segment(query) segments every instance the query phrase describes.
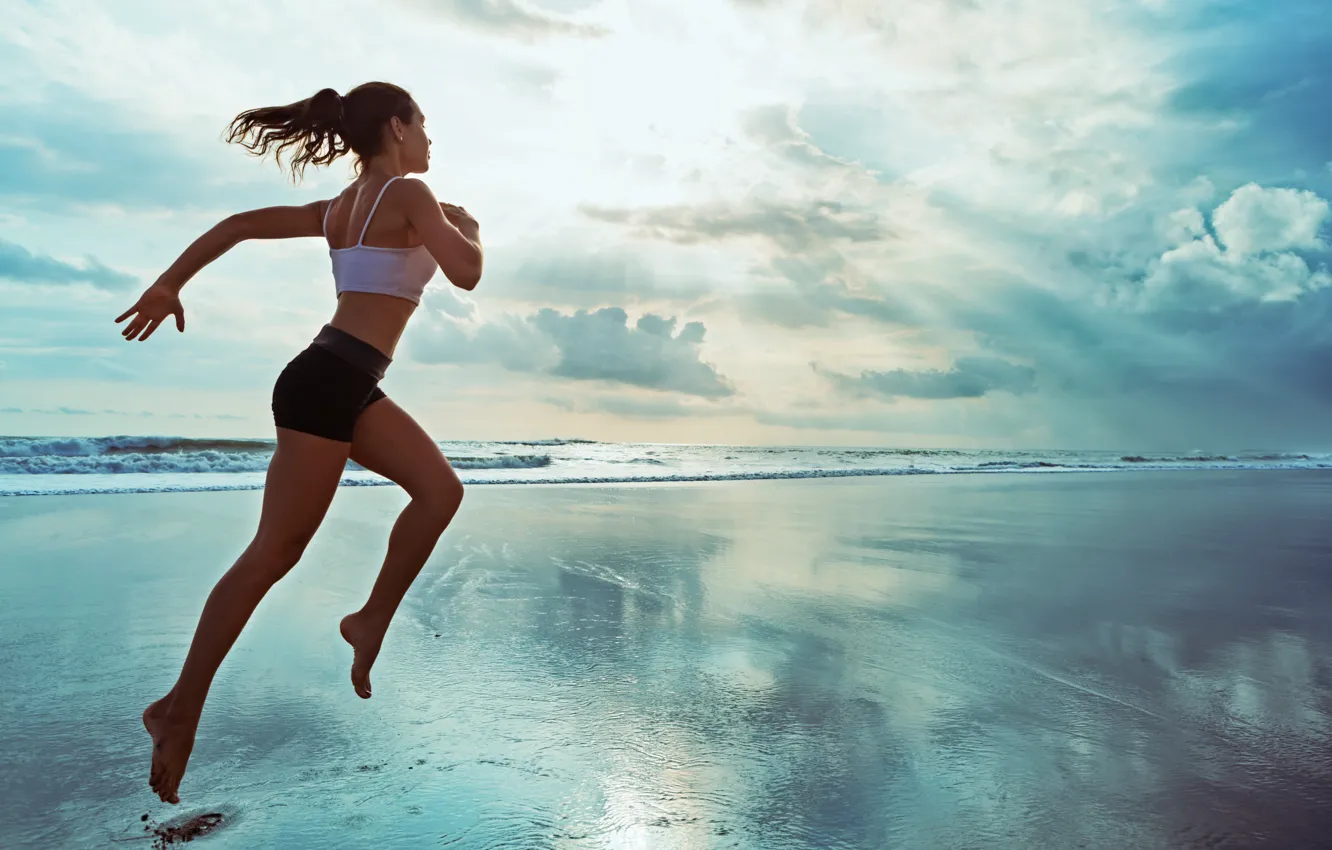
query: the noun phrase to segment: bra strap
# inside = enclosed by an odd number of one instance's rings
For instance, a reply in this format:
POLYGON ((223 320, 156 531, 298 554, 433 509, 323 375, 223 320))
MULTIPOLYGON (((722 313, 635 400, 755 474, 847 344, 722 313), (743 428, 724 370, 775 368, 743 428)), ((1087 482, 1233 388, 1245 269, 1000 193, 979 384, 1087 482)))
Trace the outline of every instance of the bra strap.
POLYGON ((362 245, 366 233, 371 220, 385 192, 390 184, 399 178, 397 175, 387 180, 381 189, 368 215, 357 243, 358 246, 362 245))
POLYGON ((321 227, 324 237, 327 238, 327 219, 334 199, 330 199, 326 204, 326 208, 321 227))

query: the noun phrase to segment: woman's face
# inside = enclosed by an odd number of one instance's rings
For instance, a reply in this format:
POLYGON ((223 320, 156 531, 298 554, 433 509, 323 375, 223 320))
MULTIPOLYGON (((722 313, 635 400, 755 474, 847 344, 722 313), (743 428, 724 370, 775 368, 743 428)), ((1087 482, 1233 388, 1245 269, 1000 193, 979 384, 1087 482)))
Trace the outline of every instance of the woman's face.
POLYGON ((431 141, 426 133, 425 118, 419 107, 413 105, 413 121, 399 124, 403 140, 400 142, 402 166, 410 173, 422 173, 428 171, 429 165, 431 141))

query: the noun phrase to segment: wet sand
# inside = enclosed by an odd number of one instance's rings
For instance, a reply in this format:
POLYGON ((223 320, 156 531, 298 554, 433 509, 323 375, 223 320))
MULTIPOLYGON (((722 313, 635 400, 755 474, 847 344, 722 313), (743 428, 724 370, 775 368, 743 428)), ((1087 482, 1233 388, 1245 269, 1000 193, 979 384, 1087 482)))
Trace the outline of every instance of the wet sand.
POLYGON ((149 827, 219 812, 223 818, 191 847, 708 848, 1314 848, 1326 845, 1332 818, 1332 475, 1318 472, 1176 472, 1060 475, 990 475, 624 486, 499 486, 475 488, 401 610, 374 671, 374 699, 360 701, 346 679, 351 652, 337 637, 337 621, 367 594, 403 494, 388 488, 344 488, 298 569, 267 598, 217 677, 177 808, 159 804, 146 786, 150 750, 138 714, 173 681, 208 589, 253 533, 259 492, 0 498, 1 670, 0 847, 68 848, 150 840, 149 827))

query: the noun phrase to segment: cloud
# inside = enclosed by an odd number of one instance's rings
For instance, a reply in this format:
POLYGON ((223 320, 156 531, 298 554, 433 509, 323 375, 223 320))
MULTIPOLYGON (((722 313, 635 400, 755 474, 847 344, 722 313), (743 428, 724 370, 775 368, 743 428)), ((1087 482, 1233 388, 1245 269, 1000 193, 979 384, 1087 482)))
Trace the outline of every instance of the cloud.
POLYGON ((1162 68, 1178 80, 1168 95, 1171 112, 1203 119, 1226 130, 1217 143, 1202 151, 1190 146, 1197 161, 1206 161, 1213 173, 1235 173, 1260 181, 1286 179, 1296 169, 1316 170, 1327 158, 1327 139, 1332 136, 1332 116, 1325 106, 1332 98, 1332 61, 1327 52, 1328 33, 1332 32, 1332 7, 1322 0, 1284 0, 1280 3, 1242 2, 1218 9, 1202 4, 1177 4, 1184 19, 1175 31, 1200 33, 1200 37, 1179 40, 1176 52, 1162 68))
POLYGON ((4 102, 4 129, 0 133, 0 199, 16 208, 32 207, 64 213, 91 205, 110 204, 133 210, 172 210, 248 206, 272 202, 273 174, 261 174, 258 169, 241 170, 244 158, 221 156, 219 149, 210 147, 205 155, 176 144, 171 136, 151 127, 132 127, 133 116, 64 87, 54 85, 37 101, 4 102))
POLYGON ((762 144, 797 166, 818 170, 826 169, 859 171, 863 168, 854 162, 831 155, 813 143, 809 134, 797 124, 791 108, 784 105, 776 104, 751 109, 741 117, 741 127, 748 137, 762 144))
POLYGON ((753 197, 745 201, 733 203, 716 202, 692 206, 685 205, 642 209, 607 208, 594 205, 582 205, 578 208, 587 218, 627 226, 643 237, 661 239, 680 244, 693 244, 747 237, 763 238, 788 251, 803 251, 822 244, 843 241, 860 243, 883 240, 891 236, 876 213, 871 211, 849 211, 842 202, 825 200, 789 201, 753 197))
POLYGON ((1170 216, 1168 232, 1181 241, 1149 265, 1143 281, 1141 307, 1151 310, 1191 310, 1208 311, 1252 301, 1287 301, 1332 284, 1332 277, 1324 267, 1314 269, 1293 249, 1316 250, 1325 248, 1320 234, 1329 216, 1329 203, 1312 192, 1247 184, 1235 190, 1230 197, 1213 211, 1211 218, 1216 237, 1208 233, 1202 213, 1194 208, 1183 209, 1170 216))
POLYGON ((790 329, 809 327, 829 327, 849 316, 859 317, 894 326, 914 326, 920 319, 917 309, 888 294, 852 292, 843 282, 835 281, 796 283, 781 289, 771 289, 737 295, 725 300, 733 305, 742 317, 790 329))
MULTIPOLYGON (((1108 445, 1120 448, 1202 446, 1268 448, 1325 446, 1332 410, 1325 399, 1332 398, 1332 286, 1286 301, 1236 301, 1206 309, 1186 300, 1149 309, 1121 309, 1069 293, 1013 283, 1003 287, 991 286, 985 302, 941 301, 942 322, 973 334, 975 342, 991 356, 1028 363, 1039 377, 1038 392, 1024 397, 1014 418, 1042 417, 1054 441, 1070 446, 1108 445)), ((979 422, 972 425, 976 433, 984 433, 979 422)))
POLYGON ((879 436, 895 435, 894 444, 899 447, 907 444, 937 448, 941 436, 965 437, 974 440, 978 437, 1010 436, 1013 429, 1003 427, 1011 424, 987 415, 982 427, 965 419, 942 418, 932 411, 906 411, 884 406, 874 410, 828 409, 826 405, 821 409, 807 410, 753 410, 752 415, 755 422, 762 425, 810 431, 839 432, 862 432, 879 436), (898 441, 907 438, 905 444, 898 441))
POLYGON ((459 321, 442 310, 434 315, 426 314, 420 324, 413 327, 410 354, 419 362, 460 364, 473 363, 496 363, 509 371, 549 373, 560 363, 561 352, 554 341, 537 330, 525 317, 509 314, 487 321, 459 321))
POLYGON ((727 303, 743 317, 790 329, 828 324, 850 315, 896 325, 911 320, 915 313, 903 303, 867 284, 864 261, 873 262, 902 240, 887 218, 901 213, 893 205, 897 190, 877 183, 874 172, 855 161, 832 156, 820 148, 798 124, 795 111, 785 104, 769 104, 745 110, 738 117, 742 135, 761 149, 752 159, 779 167, 740 200, 633 209, 582 206, 579 211, 594 220, 623 225, 637 236, 677 245, 721 244, 746 241, 755 258, 749 290, 701 301, 695 308, 709 312, 727 303))
POLYGON ((627 312, 617 306, 590 312, 583 310, 568 316, 549 308, 543 309, 530 319, 530 323, 554 339, 561 352, 561 360, 550 373, 581 380, 604 380, 712 398, 731 396, 736 390, 709 365, 699 360, 699 349, 706 332, 703 322, 688 322, 676 333, 676 320, 649 313, 640 316, 633 328, 629 328, 627 312))
POLYGON ((1329 216, 1329 203, 1314 192, 1285 188, 1266 189, 1254 183, 1249 183, 1235 190, 1230 197, 1214 211, 1212 218, 1219 242, 1230 252, 1245 254, 1296 249, 1318 249, 1323 247, 1320 234, 1329 216))
POLYGON ((526 40, 552 36, 601 37, 609 33, 604 27, 569 20, 542 13, 517 0, 414 0, 414 5, 444 18, 480 31, 526 40))
POLYGON ((706 332, 704 324, 693 320, 676 331, 677 320, 646 312, 630 327, 625 310, 612 306, 591 312, 581 309, 569 315, 548 307, 528 316, 508 315, 484 322, 473 310, 446 303, 463 299, 439 289, 427 299, 428 313, 420 331, 413 335, 410 351, 415 359, 429 363, 494 362, 511 371, 539 373, 582 381, 603 381, 715 399, 733 395, 736 389, 698 356, 706 332))
POLYGON ((1283 252, 1255 256, 1221 249, 1210 235, 1165 252, 1144 280, 1144 295, 1152 309, 1174 309, 1207 310, 1247 301, 1292 300, 1304 293, 1332 284, 1332 278, 1325 269, 1311 270, 1307 262, 1296 254, 1283 252))
POLYGON ((1031 367, 1017 365, 995 357, 971 356, 957 359, 951 370, 910 371, 899 369, 886 372, 865 371, 854 377, 815 367, 817 371, 829 377, 844 391, 857 397, 876 396, 886 398, 906 397, 921 399, 944 399, 979 398, 994 392, 1006 392, 1019 395, 1035 392, 1035 372, 1031 367))
POLYGON ((677 398, 643 398, 630 396, 601 394, 588 398, 564 398, 551 396, 540 399, 545 403, 562 410, 577 413, 601 412, 623 417, 639 419, 663 419, 709 417, 735 415, 738 411, 710 403, 700 404, 687 404, 677 398))
POLYGON ((21 408, 12 406, 0 408, 0 414, 75 416, 103 415, 120 416, 130 416, 144 418, 190 418, 200 420, 244 421, 246 417, 233 414, 212 414, 169 412, 133 411, 112 409, 93 410, 63 406, 44 408, 21 408))
POLYGON ((707 280, 696 276, 682 276, 678 269, 652 264, 650 256, 625 247, 602 248, 565 243, 526 246, 523 253, 497 251, 494 259, 487 258, 486 289, 507 298, 553 304, 588 306, 635 301, 689 301, 706 295, 710 290, 707 280))
POLYGON ((77 282, 84 282, 109 290, 121 290, 138 284, 138 279, 132 275, 110 268, 91 257, 86 257, 81 266, 64 262, 45 255, 33 254, 20 245, 0 239, 0 278, 8 279, 23 283, 50 283, 61 284, 77 282))
MULTIPOLYGON (((1152 168, 1178 148, 1167 146, 1182 122, 1160 110, 1172 80, 1159 68, 1175 46, 1154 13, 1122 2, 1109 14, 1092 4, 1039 0, 985 3, 962 0, 928 3, 905 0, 808 0, 795 5, 803 26, 825 38, 854 31, 859 48, 831 58, 814 101, 830 99, 850 106, 851 125, 877 124, 876 139, 851 146, 874 152, 873 164, 888 173, 903 173, 964 199, 1032 218, 1033 214, 1098 215, 1136 205, 1142 192, 1157 182, 1152 168), (1021 34, 1013 38, 995 38, 996 33, 1021 34)), ((848 124, 826 114, 816 117, 822 130, 848 124)), ((821 149, 846 149, 821 136, 815 140, 821 149)))

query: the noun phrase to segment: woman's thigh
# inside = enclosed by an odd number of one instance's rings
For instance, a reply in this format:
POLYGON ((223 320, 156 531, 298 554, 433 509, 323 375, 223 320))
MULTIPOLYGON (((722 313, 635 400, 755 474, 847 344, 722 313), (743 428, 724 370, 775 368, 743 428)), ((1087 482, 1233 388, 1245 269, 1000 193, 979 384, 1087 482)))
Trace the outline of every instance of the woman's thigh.
POLYGON ((446 458, 434 441, 410 415, 389 398, 382 398, 368 406, 357 420, 352 440, 350 456, 356 463, 395 482, 415 498, 450 498, 461 494, 462 484, 446 458))
POLYGON ((335 494, 344 471, 350 448, 348 443, 280 427, 277 431, 277 447, 267 470, 258 535, 260 541, 269 545, 294 547, 301 550, 320 525, 335 494))

